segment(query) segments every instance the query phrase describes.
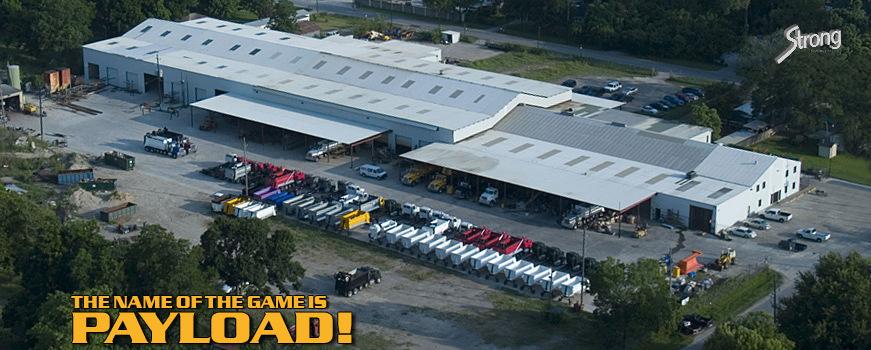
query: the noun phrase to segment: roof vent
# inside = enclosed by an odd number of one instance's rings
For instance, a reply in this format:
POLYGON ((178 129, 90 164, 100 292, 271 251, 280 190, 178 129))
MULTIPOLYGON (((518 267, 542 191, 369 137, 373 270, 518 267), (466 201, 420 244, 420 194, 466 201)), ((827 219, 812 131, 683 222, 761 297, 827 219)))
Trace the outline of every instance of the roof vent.
POLYGON ((689 179, 694 179, 697 175, 696 171, 693 170, 686 173, 686 178, 689 179))
POLYGON ((625 123, 615 122, 611 122, 610 125, 620 127, 626 127, 626 125, 625 123))
POLYGON ((444 75, 444 70, 440 70, 439 73, 439 75, 444 75))

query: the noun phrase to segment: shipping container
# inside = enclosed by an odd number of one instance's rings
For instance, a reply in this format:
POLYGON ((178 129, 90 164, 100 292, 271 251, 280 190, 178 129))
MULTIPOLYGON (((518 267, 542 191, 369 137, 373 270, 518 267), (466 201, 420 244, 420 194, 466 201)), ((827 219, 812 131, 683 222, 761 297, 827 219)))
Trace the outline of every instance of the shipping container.
POLYGON ((49 93, 53 93, 58 91, 60 82, 59 79, 60 79, 59 72, 54 70, 45 71, 43 77, 45 84, 46 89, 49 93))
POLYGON ((100 211, 100 219, 109 222, 116 220, 122 217, 131 215, 136 212, 136 204, 131 202, 127 202, 118 206, 106 209, 100 211))
POLYGON ((92 182, 95 178, 94 174, 93 169, 83 169, 81 170, 76 170, 62 171, 58 173, 58 184, 76 183, 83 182, 92 182))
POLYGON ((116 179, 103 179, 99 178, 91 182, 84 182, 79 184, 80 187, 86 190, 91 191, 114 191, 116 188, 116 184, 115 186, 116 179))
POLYGON ((58 90, 63 90, 71 87, 71 77, 70 68, 62 67, 64 68, 58 68, 54 70, 58 72, 58 90))

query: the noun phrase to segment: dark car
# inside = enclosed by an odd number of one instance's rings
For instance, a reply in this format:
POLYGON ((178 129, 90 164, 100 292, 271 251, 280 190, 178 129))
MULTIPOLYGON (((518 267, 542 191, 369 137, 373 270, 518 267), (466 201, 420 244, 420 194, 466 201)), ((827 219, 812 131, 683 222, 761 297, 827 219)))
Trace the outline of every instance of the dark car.
POLYGON ((671 95, 668 95, 664 97, 664 100, 671 102, 679 106, 683 105, 685 102, 682 100, 676 97, 671 95))
POLYGON ((596 96, 598 97, 603 95, 604 94, 604 90, 598 87, 590 86, 584 86, 577 88, 573 89, 573 92, 592 96, 596 96))
POLYGON ((565 81, 560 85, 568 87, 573 88, 577 85, 577 82, 574 80, 570 79, 565 81))
POLYGON ((668 105, 663 103, 659 101, 651 103, 649 105, 655 108, 660 111, 662 111, 669 110, 670 108, 668 105))
POLYGON ((682 93, 677 93, 675 96, 682 100, 686 103, 691 103, 689 102, 695 101, 693 99, 686 94, 682 93))
POLYGON ((617 101, 621 101, 628 96, 622 93, 615 93, 608 97, 612 100, 617 101))
POLYGON ((670 108, 672 108, 672 109, 677 107, 677 105, 667 100, 663 99, 664 100, 660 100, 659 102, 666 105, 670 108))
POLYGON ((701 89, 697 87, 686 87, 682 89, 683 94, 684 93, 691 93, 695 95, 700 97, 704 97, 705 95, 704 91, 701 89))

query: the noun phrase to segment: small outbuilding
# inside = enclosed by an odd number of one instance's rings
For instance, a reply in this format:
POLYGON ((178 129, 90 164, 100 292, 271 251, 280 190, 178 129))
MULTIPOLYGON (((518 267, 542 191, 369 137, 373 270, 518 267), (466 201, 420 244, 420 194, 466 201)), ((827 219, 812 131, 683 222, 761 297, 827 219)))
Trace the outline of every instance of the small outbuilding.
POLYGON ((460 41, 460 35, 462 34, 458 33, 460 32, 447 30, 441 32, 442 38, 441 37, 443 43, 448 44, 452 44, 456 43, 460 41))

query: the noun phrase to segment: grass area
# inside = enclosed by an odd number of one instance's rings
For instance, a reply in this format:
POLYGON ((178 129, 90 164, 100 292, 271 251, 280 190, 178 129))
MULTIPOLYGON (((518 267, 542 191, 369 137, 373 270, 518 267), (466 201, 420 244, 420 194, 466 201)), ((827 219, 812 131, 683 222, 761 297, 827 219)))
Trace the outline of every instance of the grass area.
POLYGON ((713 84, 717 83, 717 81, 701 78, 685 76, 679 76, 673 75, 666 79, 665 81, 675 85, 682 86, 692 86, 696 87, 705 88, 713 84))
POLYGON ((312 14, 311 17, 318 26, 324 32, 332 30, 337 30, 355 27, 357 18, 350 16, 336 14, 320 13, 318 14, 312 14))
POLYGON ((476 43, 479 39, 480 38, 470 35, 461 35, 460 40, 460 41, 470 43, 476 43))
POLYGON ((232 17, 225 19, 232 22, 241 23, 245 23, 253 21, 258 19, 258 16, 254 13, 248 10, 243 9, 239 8, 241 9, 236 10, 232 17))
POLYGON ((513 51, 500 54, 490 58, 466 63, 462 65, 472 68, 509 74, 514 74, 526 78, 544 81, 553 82, 565 76, 608 76, 617 77, 652 76, 656 73, 646 69, 590 59, 579 59, 575 57, 548 52, 529 52, 513 51))
POLYGON ((547 42, 562 44, 570 44, 576 47, 577 43, 576 40, 571 39, 571 35, 553 35, 551 31, 542 31, 539 34, 538 27, 533 27, 522 24, 514 24, 516 25, 504 27, 502 33, 509 35, 547 42))
POLYGON ((697 297, 692 299, 684 310, 685 314, 697 312, 706 317, 713 317, 717 323, 721 323, 731 319, 750 307, 761 299, 768 296, 771 292, 774 283, 781 284, 784 279, 783 275, 769 268, 765 268, 757 272, 733 277, 718 283, 697 297))
POLYGON ((389 20, 393 17, 401 17, 409 19, 414 19, 428 22, 439 25, 464 25, 469 28, 478 29, 486 29, 496 26, 486 24, 467 21, 465 24, 457 22, 444 20, 445 19, 439 20, 435 18, 399 11, 392 11, 388 9, 384 9, 375 7, 359 6, 357 8, 364 10, 373 12, 389 20))
POLYGON ((692 68, 711 71, 716 71, 725 67, 713 63, 693 61, 677 58, 665 58, 646 56, 634 56, 636 57, 653 61, 669 64, 692 68))
POLYGON ((561 306, 565 308, 565 304, 530 297, 511 290, 500 292, 488 292, 487 297, 495 307, 488 312, 464 315, 458 315, 458 322, 466 329, 479 335, 486 343, 505 348, 518 348, 532 346, 538 348, 561 349, 597 349, 599 344, 595 339, 591 314, 587 313, 567 311, 563 313, 559 324, 550 323, 547 318, 547 311, 554 307, 561 306), (514 333, 505 331, 509 329, 522 330, 514 333))
MULTIPOLYGON (((782 136, 775 136, 748 148, 749 150, 776 155, 787 158, 800 159, 802 163, 802 168, 807 170, 811 169, 815 170, 829 168, 829 159, 817 156, 818 146, 816 140, 808 140, 799 145, 789 138, 782 136)), ((831 168, 830 176, 835 178, 866 185, 871 185, 871 159, 852 155, 839 150, 839 154, 831 160, 831 168)))

